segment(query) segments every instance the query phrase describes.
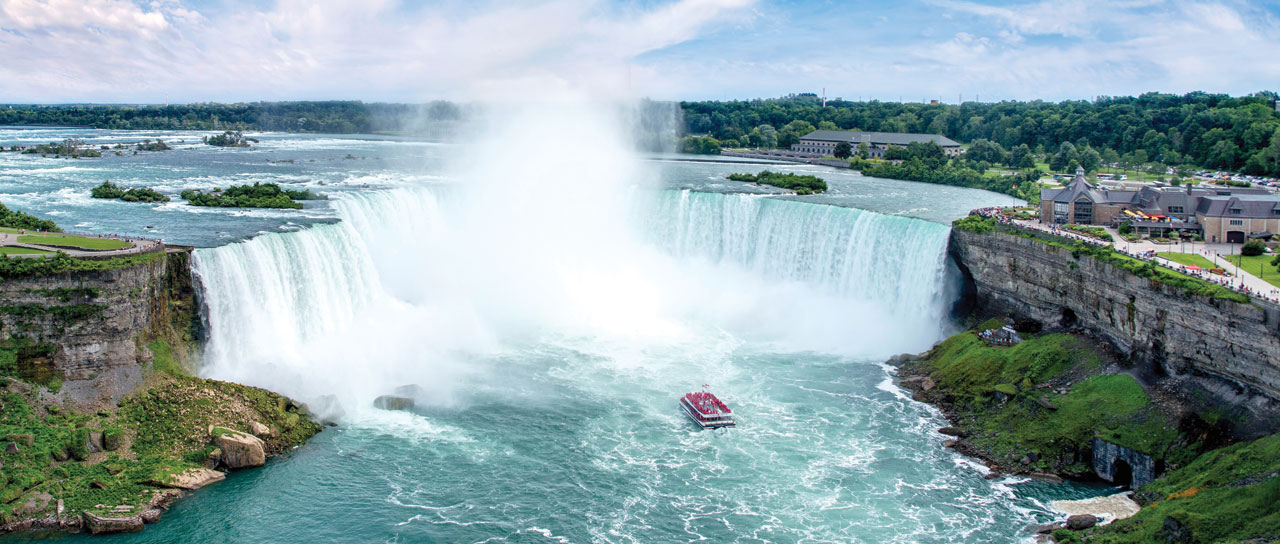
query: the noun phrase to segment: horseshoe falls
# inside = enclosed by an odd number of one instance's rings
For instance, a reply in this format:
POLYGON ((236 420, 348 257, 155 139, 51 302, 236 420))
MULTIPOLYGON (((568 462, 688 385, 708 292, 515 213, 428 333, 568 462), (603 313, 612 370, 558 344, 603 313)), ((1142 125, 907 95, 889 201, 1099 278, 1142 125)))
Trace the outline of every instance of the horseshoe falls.
POLYGON ((330 542, 1005 542, 1026 539, 1018 528, 1047 517, 1047 501, 1072 496, 1074 487, 984 479, 985 468, 941 446, 941 415, 897 390, 883 361, 897 353, 923 351, 944 335, 953 298, 945 255, 948 227, 931 221, 774 195, 684 189, 667 182, 671 176, 702 177, 707 165, 660 166, 638 158, 608 118, 562 112, 552 123, 540 114, 488 129, 480 145, 459 147, 437 177, 397 177, 377 188, 331 192, 334 221, 196 250, 192 269, 200 286, 206 342, 200 375, 261 386, 289 395, 336 424, 284 459, 232 477, 177 504, 164 522, 122 539, 132 542, 219 539, 269 541, 276 535, 330 542), (739 423, 735 429, 700 431, 679 410, 676 399, 706 383, 733 408, 739 423), (511 147, 499 161, 491 156, 495 142, 516 140, 528 126, 544 127, 547 141, 511 147), (568 151, 553 144, 594 126, 602 136, 568 151), (383 394, 411 399, 412 410, 390 411, 373 407, 383 394))

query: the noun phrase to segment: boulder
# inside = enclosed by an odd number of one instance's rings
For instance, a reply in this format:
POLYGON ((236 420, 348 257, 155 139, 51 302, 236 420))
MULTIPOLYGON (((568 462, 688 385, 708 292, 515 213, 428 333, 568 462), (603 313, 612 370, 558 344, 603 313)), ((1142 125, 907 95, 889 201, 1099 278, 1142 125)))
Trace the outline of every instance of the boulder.
POLYGON ((1098 521, 1097 517, 1091 514, 1078 514, 1067 517, 1066 528, 1074 531, 1078 531, 1090 528, 1096 525, 1098 521))
POLYGON ((8 442, 5 448, 5 453, 9 455, 17 455, 20 451, 17 444, 14 442, 8 442))
POLYGON ((84 525, 89 532, 94 535, 103 534, 138 532, 142 530, 144 524, 141 516, 134 515, 106 514, 97 514, 87 511, 82 514, 84 525))
POLYGON ((936 387, 936 383, 929 377, 925 377, 921 382, 921 387, 922 391, 929 391, 936 387))
POLYGON ((250 421, 250 430, 253 435, 260 437, 269 437, 273 436, 271 429, 266 425, 257 421, 250 421))
POLYGON ((960 428, 956 427, 949 427, 938 428, 939 433, 946 435, 962 438, 969 436, 969 433, 960 428))
POLYGON ((225 474, 221 472, 212 470, 205 468, 191 468, 179 474, 173 475, 163 482, 158 482, 162 485, 175 488, 191 490, 198 489, 205 486, 225 479, 225 474))
POLYGON ((1050 534, 1054 531, 1064 527, 1062 523, 1049 523, 1051 524, 1035 525, 1028 528, 1029 532, 1037 534, 1050 534))
POLYGON ((959 441, 953 440, 947 440, 943 442, 943 446, 949 448, 953 448, 957 446, 958 442, 959 441))
POLYGON ((8 439, 14 442, 27 446, 34 446, 34 435, 30 434, 15 434, 13 435, 9 435, 8 439))
POLYGON ((410 411, 415 407, 415 402, 413 398, 391 395, 384 395, 377 397, 374 401, 374 406, 379 409, 394 411, 410 411))
POLYGON ((1166 516, 1163 522, 1163 526, 1157 534, 1167 542, 1175 543, 1196 542, 1189 527, 1173 516, 1166 516))
POLYGON ((214 448, 206 457, 203 464, 206 468, 214 469, 221 463, 222 455, 222 450, 219 448, 214 448))
POLYGON ((65 449, 56 450, 51 454, 56 461, 61 462, 67 461, 70 457, 70 456, 65 449))
POLYGON ((1056 406, 1053 405, 1045 396, 1040 396, 1036 398, 1037 404, 1049 410, 1057 410, 1056 406))
POLYGON ((162 511, 158 509, 147 509, 139 516, 145 524, 152 524, 157 522, 161 519, 162 511))
POLYGON ((213 442, 222 451, 221 460, 222 464, 232 469, 261 466, 265 464, 266 456, 263 441, 254 435, 219 427, 210 427, 210 434, 214 437, 213 442))

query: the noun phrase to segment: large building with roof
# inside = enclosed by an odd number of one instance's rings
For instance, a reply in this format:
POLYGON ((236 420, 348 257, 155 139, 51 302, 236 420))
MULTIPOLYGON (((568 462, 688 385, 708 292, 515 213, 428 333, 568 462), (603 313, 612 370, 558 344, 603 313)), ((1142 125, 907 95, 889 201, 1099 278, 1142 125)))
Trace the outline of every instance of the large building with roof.
POLYGON ((1127 222, 1141 233, 1166 235, 1175 232, 1201 234, 1206 241, 1239 243, 1250 237, 1267 238, 1280 231, 1280 196, 1261 188, 1201 188, 1188 185, 1184 187, 1147 186, 1137 190, 1111 190, 1095 187, 1086 180, 1083 169, 1078 169, 1073 179, 1063 189, 1042 189, 1041 194, 1040 213, 1042 222, 1057 224, 1111 225, 1127 222))
POLYGON ((834 156, 835 148, 839 143, 849 143, 855 153, 862 142, 868 145, 868 157, 873 158, 882 157, 885 151, 891 146, 905 147, 912 143, 921 142, 933 142, 941 146, 948 157, 953 157, 962 152, 959 143, 940 135, 927 134, 874 132, 828 130, 816 130, 800 138, 800 142, 791 146, 792 151, 817 154, 825 156, 834 156))

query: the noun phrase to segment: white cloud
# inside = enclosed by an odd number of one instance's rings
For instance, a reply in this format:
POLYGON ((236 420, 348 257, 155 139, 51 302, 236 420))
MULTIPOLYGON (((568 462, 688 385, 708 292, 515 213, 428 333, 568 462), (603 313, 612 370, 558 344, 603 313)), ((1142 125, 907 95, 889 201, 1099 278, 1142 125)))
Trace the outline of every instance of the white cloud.
POLYGON ((551 0, 532 4, 510 5, 500 2, 478 8, 462 3, 417 10, 396 0, 336 0, 320 3, 303 0, 278 0, 267 9, 200 13, 175 0, 155 1, 145 6, 125 0, 7 0, 0 4, 0 56, 9 60, 0 65, 0 101, 129 100, 159 101, 169 91, 177 101, 294 98, 348 98, 418 100, 437 98, 493 98, 581 92, 616 95, 628 91, 628 64, 636 55, 686 41, 750 6, 755 0, 679 0, 648 9, 618 9, 596 0, 551 0))

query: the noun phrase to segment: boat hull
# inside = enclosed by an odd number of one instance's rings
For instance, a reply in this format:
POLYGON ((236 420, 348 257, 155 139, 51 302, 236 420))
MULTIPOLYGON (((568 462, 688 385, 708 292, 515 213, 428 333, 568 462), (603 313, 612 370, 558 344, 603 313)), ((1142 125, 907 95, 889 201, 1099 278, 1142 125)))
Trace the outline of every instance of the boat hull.
POLYGON ((731 417, 718 419, 708 419, 700 418, 696 410, 683 399, 679 403, 685 414, 696 424, 702 428, 712 428, 733 427, 737 424, 731 417))

